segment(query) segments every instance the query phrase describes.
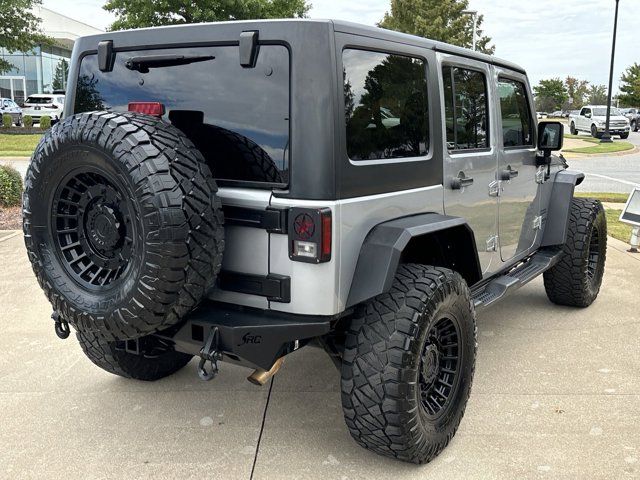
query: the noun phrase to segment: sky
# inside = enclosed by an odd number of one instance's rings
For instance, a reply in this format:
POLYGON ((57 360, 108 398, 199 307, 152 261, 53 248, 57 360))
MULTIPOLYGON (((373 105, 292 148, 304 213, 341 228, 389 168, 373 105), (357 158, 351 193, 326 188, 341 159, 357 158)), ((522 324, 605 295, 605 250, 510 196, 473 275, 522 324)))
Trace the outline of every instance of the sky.
MULTIPOLYGON (((597 84, 608 85, 615 0, 469 0, 469 8, 484 15, 483 27, 485 34, 490 36, 496 48, 495 55, 523 66, 527 71, 532 85, 536 85, 540 79, 556 77, 564 78, 569 75, 597 84)), ((614 75, 614 93, 618 90, 617 86, 621 73, 634 62, 640 63, 640 0, 620 0, 620 6, 614 75)), ((380 20, 389 8, 390 0, 311 0, 312 6, 309 16, 313 18, 332 18, 373 25, 380 20)), ((44 0, 43 5, 50 9, 99 28, 106 28, 114 18, 100 7, 105 3, 100 0, 44 0)))

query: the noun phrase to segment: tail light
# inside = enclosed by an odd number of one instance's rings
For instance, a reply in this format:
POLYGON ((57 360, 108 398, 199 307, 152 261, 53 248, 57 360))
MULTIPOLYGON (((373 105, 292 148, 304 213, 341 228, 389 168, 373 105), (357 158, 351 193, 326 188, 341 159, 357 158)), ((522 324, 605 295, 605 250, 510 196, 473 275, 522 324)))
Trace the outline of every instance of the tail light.
POLYGON ((320 263, 327 262, 331 259, 332 245, 332 216, 330 208, 314 209, 299 208, 295 207, 290 210, 289 215, 288 236, 289 234, 289 256, 291 260, 309 263, 320 263))
POLYGON ((163 116, 165 112, 165 109, 163 104, 159 102, 128 102, 128 111, 133 112, 159 117, 163 116))

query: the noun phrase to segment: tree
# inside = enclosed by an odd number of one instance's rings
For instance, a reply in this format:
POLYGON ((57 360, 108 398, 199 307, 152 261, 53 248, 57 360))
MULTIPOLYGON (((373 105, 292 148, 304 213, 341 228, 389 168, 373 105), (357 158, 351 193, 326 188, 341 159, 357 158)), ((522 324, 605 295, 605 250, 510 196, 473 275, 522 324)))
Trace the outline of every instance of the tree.
POLYGON ((579 109, 584 105, 589 89, 589 82, 585 80, 580 80, 574 77, 567 76, 565 83, 568 99, 563 105, 562 108, 566 110, 572 110, 579 109))
POLYGON ((534 91, 536 98, 536 108, 540 111, 551 111, 560 109, 569 98, 566 87, 560 78, 552 78, 554 79, 540 80, 538 85, 534 87, 534 91))
MULTIPOLYGON (((10 54, 17 51, 29 51, 38 44, 50 44, 51 40, 43 34, 40 28, 41 19, 33 13, 33 8, 41 4, 41 0, 0 0, 0 48, 3 48, 10 54)), ((0 57, 0 75, 15 68, 13 64, 0 57)))
POLYGON ((594 105, 600 105, 607 104, 608 98, 606 85, 592 85, 588 92, 588 103, 594 105))
POLYGON ((311 6, 305 0, 194 0, 190 1, 180 0, 108 0, 103 8, 115 14, 117 18, 109 29, 115 30, 177 24, 254 19, 305 17, 311 6))
POLYGON ((52 86, 53 90, 62 90, 66 88, 66 84, 69 67, 67 60, 63 59, 56 65, 55 72, 53 77, 52 86))
POLYGON ((640 107, 640 64, 636 63, 628 67, 621 77, 620 91, 619 98, 621 106, 634 107, 640 107))
MULTIPOLYGON (((468 0, 391 0, 391 11, 385 13, 384 17, 378 26, 389 29, 411 34, 468 48, 472 48, 473 38, 473 16, 463 13, 468 7, 468 0)), ((488 45, 492 38, 484 35, 480 27, 483 21, 483 15, 479 15, 477 19, 477 50, 492 55, 496 47, 488 45)))

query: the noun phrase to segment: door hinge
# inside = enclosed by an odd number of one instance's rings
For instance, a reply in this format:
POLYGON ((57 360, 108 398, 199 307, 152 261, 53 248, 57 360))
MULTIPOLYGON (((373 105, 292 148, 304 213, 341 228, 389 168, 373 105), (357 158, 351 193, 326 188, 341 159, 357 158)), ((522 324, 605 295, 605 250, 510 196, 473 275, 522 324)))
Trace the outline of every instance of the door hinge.
POLYGON ((536 183, 538 184, 542 184, 545 182, 546 178, 546 167, 544 166, 539 166, 536 171, 535 178, 536 183))
POLYGON ((542 227, 542 219, 543 217, 541 215, 539 216, 534 217, 533 224, 533 228, 534 230, 541 229, 542 227))
POLYGON ((488 192, 489 196, 494 197, 498 197, 501 195, 502 189, 501 182, 497 180, 490 182, 488 189, 488 192))
POLYGON ((489 252, 496 252, 498 247, 499 237, 496 235, 488 238, 486 244, 486 251, 489 252))

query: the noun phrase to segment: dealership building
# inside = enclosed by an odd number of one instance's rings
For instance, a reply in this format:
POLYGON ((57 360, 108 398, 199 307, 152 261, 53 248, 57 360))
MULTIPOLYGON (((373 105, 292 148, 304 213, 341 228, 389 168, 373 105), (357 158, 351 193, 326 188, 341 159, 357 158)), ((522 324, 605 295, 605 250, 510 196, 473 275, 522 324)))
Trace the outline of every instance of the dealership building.
POLYGON ((11 63, 15 67, 10 71, 0 75, 0 97, 11 98, 20 105, 28 95, 39 93, 51 93, 55 90, 65 90, 66 86, 69 63, 74 42, 80 36, 102 33, 102 30, 93 27, 42 7, 36 7, 35 14, 42 19, 41 26, 44 34, 54 39, 54 46, 35 46, 30 52, 16 52, 10 53, 0 47, 0 57, 11 63))

